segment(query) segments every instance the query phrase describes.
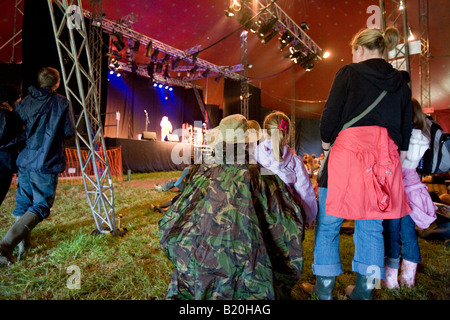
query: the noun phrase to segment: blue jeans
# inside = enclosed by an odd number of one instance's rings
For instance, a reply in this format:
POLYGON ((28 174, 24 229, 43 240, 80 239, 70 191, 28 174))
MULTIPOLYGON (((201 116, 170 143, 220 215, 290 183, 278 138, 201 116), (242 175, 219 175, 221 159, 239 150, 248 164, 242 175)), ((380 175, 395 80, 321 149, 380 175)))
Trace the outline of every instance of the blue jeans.
POLYGON ((13 216, 22 216, 28 211, 29 211, 35 214, 42 220, 48 217, 50 213, 50 210, 53 205, 55 197, 58 180, 58 174, 48 174, 33 172, 21 169, 19 169, 18 176, 18 186, 16 196, 16 206, 13 212, 13 216))
POLYGON ((395 269, 399 269, 400 259, 400 252, 403 259, 412 262, 417 263, 421 262, 420 250, 417 237, 415 231, 415 224, 411 217, 408 215, 400 219, 383 220, 384 229, 385 249, 386 253, 385 262, 386 266, 395 269))
MULTIPOLYGON (((325 205, 327 194, 327 188, 319 188, 319 211, 317 219, 317 224, 315 232, 314 255, 313 274, 321 276, 337 276, 343 272, 340 259, 339 238, 341 225, 344 219, 326 214, 325 211, 325 205)), ((352 264, 352 270, 363 275, 372 277, 378 279, 383 279, 385 274, 384 263, 384 248, 382 220, 378 219, 372 220, 355 220, 355 229, 353 237, 355 248, 352 264)))

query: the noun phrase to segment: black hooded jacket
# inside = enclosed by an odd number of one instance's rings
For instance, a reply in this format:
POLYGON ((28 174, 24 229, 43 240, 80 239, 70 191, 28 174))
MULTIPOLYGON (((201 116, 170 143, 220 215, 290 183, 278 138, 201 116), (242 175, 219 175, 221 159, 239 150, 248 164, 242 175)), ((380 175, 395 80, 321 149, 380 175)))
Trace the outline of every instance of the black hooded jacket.
POLYGON ((411 91, 408 85, 409 74, 394 69, 391 64, 382 59, 370 59, 359 63, 352 63, 341 68, 337 73, 333 82, 321 119, 320 127, 321 139, 325 142, 333 143, 345 123, 362 113, 369 105, 373 103, 382 91, 386 89, 388 93, 372 111, 352 126, 379 126, 387 128, 389 134, 400 150, 407 151, 413 125, 412 123, 411 91))

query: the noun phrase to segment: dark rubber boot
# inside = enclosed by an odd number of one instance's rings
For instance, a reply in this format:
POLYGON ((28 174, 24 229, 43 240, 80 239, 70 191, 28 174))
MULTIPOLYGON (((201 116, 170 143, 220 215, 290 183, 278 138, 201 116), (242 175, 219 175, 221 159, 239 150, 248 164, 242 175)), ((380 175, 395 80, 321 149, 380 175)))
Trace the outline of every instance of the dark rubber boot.
POLYGON ((314 286, 308 283, 303 283, 300 288, 305 292, 317 297, 321 300, 333 300, 333 296, 332 292, 334 288, 335 282, 336 277, 316 276, 316 283, 314 286))
POLYGON ((373 278, 368 277, 358 273, 356 273, 356 286, 348 286, 345 290, 345 294, 352 300, 372 300, 373 298, 374 285, 373 284, 373 278))
POLYGON ((13 252, 16 246, 23 240, 28 237, 30 233, 40 221, 40 218, 35 214, 27 211, 8 231, 0 243, 0 265, 9 265, 15 262, 15 258, 13 256, 13 252))

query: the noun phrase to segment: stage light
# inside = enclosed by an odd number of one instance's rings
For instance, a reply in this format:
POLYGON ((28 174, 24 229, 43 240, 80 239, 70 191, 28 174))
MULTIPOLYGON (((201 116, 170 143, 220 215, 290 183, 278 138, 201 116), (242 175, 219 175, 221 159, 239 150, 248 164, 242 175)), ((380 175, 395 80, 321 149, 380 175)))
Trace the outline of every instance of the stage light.
POLYGON ((269 42, 272 39, 278 34, 278 31, 274 30, 271 33, 262 40, 261 39, 261 43, 265 44, 269 42))
POLYGON ((164 88, 167 90, 169 89, 169 86, 167 85, 166 84, 164 88))
POLYGON ((153 78, 154 68, 154 63, 152 60, 147 67, 147 71, 149 76, 152 78, 153 78))
POLYGON ((169 71, 169 65, 167 64, 164 70, 164 74, 163 75, 165 79, 166 79, 170 78, 169 71))
POLYGON ((169 87, 169 91, 173 91, 173 88, 171 87, 169 87))
POLYGON ((302 22, 300 26, 302 30, 307 31, 309 30, 309 26, 306 22, 302 22))
POLYGON ((210 73, 210 69, 209 68, 207 69, 202 73, 202 77, 207 78, 209 73, 210 73))
POLYGON ((159 88, 163 88, 163 84, 159 84, 158 86, 159 88))
POLYGON ((110 75, 113 75, 114 73, 113 69, 112 71, 111 69, 109 72, 110 75))
POLYGON ((151 59, 154 61, 158 60, 157 59, 157 55, 159 54, 159 50, 156 48, 155 48, 151 56, 151 59))
POLYGON ((234 16, 234 12, 229 8, 225 11, 225 15, 228 17, 230 17, 234 16))
POLYGON ((156 67, 156 73, 160 73, 162 72, 163 64, 161 62, 157 62, 156 67))
POLYGON ((169 61, 170 57, 170 55, 168 54, 166 54, 163 59, 162 62, 164 64, 165 64, 169 61))
POLYGON ((176 59, 172 61, 172 70, 177 68, 180 62, 181 62, 181 58, 177 57, 176 59))
POLYGON ((329 57, 330 56, 330 52, 329 51, 325 51, 323 55, 324 60, 325 59, 329 57))
POLYGON ((140 45, 140 41, 138 40, 136 40, 133 48, 134 52, 135 52, 137 53, 139 49, 140 45))
POLYGON ((157 82, 153 83, 153 87, 155 87, 155 88, 159 85, 156 83, 157 82))
POLYGON ((194 66, 190 71, 190 73, 195 73, 197 71, 198 67, 199 66, 195 65, 194 66))
POLYGON ((262 24, 258 32, 258 36, 260 37, 264 37, 264 35, 271 31, 275 25, 278 20, 278 18, 276 17, 272 17, 266 24, 262 24))
POLYGON ((113 41, 113 43, 116 47, 119 52, 124 49, 125 45, 122 34, 116 32, 116 33, 113 34, 115 35, 117 40, 115 41, 113 41))
POLYGON ((117 77, 121 77, 121 73, 117 73, 116 76, 117 77))
POLYGON ((152 49, 152 40, 150 40, 147 45, 146 50, 147 48, 146 55, 148 57, 152 56, 151 55, 152 49))

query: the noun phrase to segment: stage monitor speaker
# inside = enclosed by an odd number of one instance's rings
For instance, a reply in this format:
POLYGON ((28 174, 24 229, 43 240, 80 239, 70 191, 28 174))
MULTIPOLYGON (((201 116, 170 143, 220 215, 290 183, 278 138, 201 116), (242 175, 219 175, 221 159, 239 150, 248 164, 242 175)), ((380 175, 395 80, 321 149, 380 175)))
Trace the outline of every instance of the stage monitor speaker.
POLYGON ((142 135, 142 139, 149 140, 156 140, 157 136, 156 138, 156 132, 152 132, 144 131, 142 135))
POLYGON ((176 134, 168 134, 167 137, 168 141, 173 142, 179 142, 179 136, 176 134))

